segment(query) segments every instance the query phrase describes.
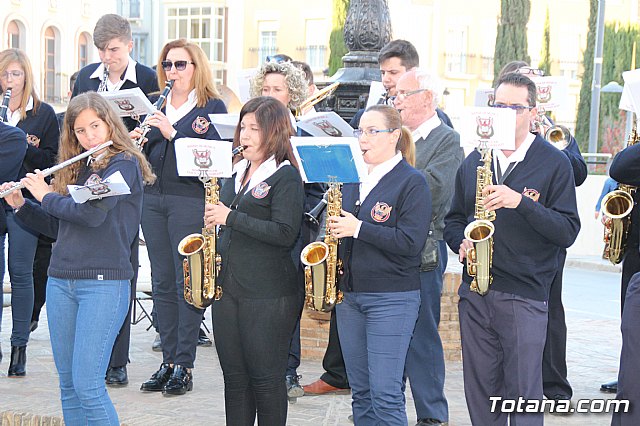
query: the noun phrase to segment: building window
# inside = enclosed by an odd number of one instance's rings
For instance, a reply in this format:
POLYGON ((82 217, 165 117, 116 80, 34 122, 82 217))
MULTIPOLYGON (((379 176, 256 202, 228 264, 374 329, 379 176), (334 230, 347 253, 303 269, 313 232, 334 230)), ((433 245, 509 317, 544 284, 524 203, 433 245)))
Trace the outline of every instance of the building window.
POLYGON ((206 6, 194 7, 171 7, 167 9, 167 39, 185 38, 201 47, 212 65, 215 79, 217 84, 225 83, 226 77, 226 70, 227 8, 206 6))
POLYGON ((89 45, 89 38, 86 33, 82 33, 79 38, 78 45, 78 69, 80 69, 87 65, 88 65, 89 45))
POLYGON ((56 84, 55 80, 56 74, 56 66, 55 62, 56 54, 56 38, 55 33, 52 27, 48 27, 45 32, 44 40, 45 50, 45 60, 44 89, 45 100, 48 102, 54 102, 56 99, 55 92, 56 94, 56 84))
POLYGON ((21 48, 20 43, 20 28, 18 24, 14 19, 9 24, 7 30, 7 36, 8 48, 21 48))
POLYGON ((306 50, 305 60, 312 69, 323 69, 326 64, 326 50, 327 52, 326 40, 327 28, 326 21, 322 19, 308 19, 306 22, 305 34, 306 50))
POLYGON ((468 45, 468 30, 466 26, 454 26, 447 31, 446 52, 445 68, 447 73, 452 74, 465 74, 467 71, 467 61, 468 57, 467 53, 468 45))
POLYGON ((277 36, 276 21, 263 21, 258 24, 259 31, 258 40, 258 64, 266 62, 267 56, 271 56, 277 53, 277 36))
POLYGON ((121 0, 121 4, 122 16, 131 19, 141 19, 142 15, 141 14, 141 2, 138 0, 121 0))
POLYGON ((132 36, 133 41, 132 58, 139 63, 148 65, 147 62, 146 46, 147 42, 147 34, 133 33, 132 36))

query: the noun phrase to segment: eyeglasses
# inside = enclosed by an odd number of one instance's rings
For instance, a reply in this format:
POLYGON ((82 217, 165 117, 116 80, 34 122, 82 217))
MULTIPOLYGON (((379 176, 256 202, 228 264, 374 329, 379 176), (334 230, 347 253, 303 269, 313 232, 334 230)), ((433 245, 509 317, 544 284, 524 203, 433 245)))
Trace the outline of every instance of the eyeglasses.
POLYGON ((398 92, 396 96, 392 96, 388 98, 388 103, 390 100, 391 104, 396 100, 396 99, 401 101, 412 95, 423 92, 429 90, 427 89, 418 89, 413 91, 405 92, 398 92))
POLYGON ((536 107, 520 105, 509 105, 498 103, 490 102, 489 106, 493 108, 503 108, 501 109, 507 108, 515 111, 516 115, 521 115, 525 110, 529 111, 536 107))
POLYGON ((399 129, 395 128, 389 128, 387 129, 357 129, 353 130, 353 136, 359 139, 364 135, 370 136, 374 136, 380 133, 390 133, 399 129))
POLYGON ((1 77, 6 80, 10 77, 14 79, 16 79, 20 78, 24 76, 24 72, 19 70, 16 70, 12 71, 7 71, 2 74, 0 74, 0 78, 1 77))
POLYGON ((176 71, 181 71, 185 70, 188 64, 195 64, 194 62, 190 61, 182 60, 178 60, 174 62, 166 60, 161 62, 162 68, 163 68, 165 72, 167 72, 171 71, 172 67, 175 66, 176 71))
POLYGON ((526 66, 518 68, 517 72, 521 74, 530 74, 538 76, 544 76, 545 73, 544 70, 530 67, 526 66))

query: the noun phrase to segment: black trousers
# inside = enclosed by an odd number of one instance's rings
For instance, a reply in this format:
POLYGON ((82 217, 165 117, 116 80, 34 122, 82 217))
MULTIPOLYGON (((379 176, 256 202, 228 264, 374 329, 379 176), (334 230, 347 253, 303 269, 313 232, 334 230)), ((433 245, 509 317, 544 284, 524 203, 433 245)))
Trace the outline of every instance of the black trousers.
POLYGON ((114 343, 110 360, 109 368, 125 366, 129 361, 130 334, 131 322, 131 314, 133 305, 135 302, 136 289, 139 266, 139 233, 137 233, 131 246, 131 255, 130 260, 135 274, 131 280, 129 309, 114 343))
POLYGON ((41 311, 46 301, 46 285, 48 277, 48 268, 50 263, 52 244, 55 240, 41 234, 39 237, 34 261, 33 270, 34 296, 34 304, 31 321, 39 321, 41 311))
POLYGON ((332 386, 342 389, 348 389, 349 385, 344 361, 338 334, 335 309, 331 311, 328 345, 322 363, 325 372, 321 377, 322 380, 332 386))
POLYGON ((544 348, 542 368, 543 380, 543 391, 545 396, 550 399, 554 399, 555 396, 560 395, 569 399, 572 397, 572 389, 567 378, 566 348, 567 336, 567 329, 565 319, 565 313, 562 301, 562 293, 563 271, 566 258, 566 250, 561 250, 558 260, 558 268, 550 289, 548 304, 548 321, 545 346, 544 348))
POLYGON ((212 305, 212 315, 215 332, 214 336, 220 364, 223 371, 225 391, 225 410, 227 426, 253 426, 257 415, 259 425, 277 426, 286 424, 288 406, 286 385, 284 380, 291 337, 299 311, 299 298, 297 294, 277 298, 261 299, 239 298, 226 291, 221 299, 212 305))

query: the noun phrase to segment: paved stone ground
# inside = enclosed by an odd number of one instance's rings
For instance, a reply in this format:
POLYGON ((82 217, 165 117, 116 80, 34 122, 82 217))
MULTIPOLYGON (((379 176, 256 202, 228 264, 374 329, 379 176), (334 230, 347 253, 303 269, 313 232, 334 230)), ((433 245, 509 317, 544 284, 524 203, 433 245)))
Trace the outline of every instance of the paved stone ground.
MULTIPOLYGON (((145 330, 149 322, 142 322, 132 328, 131 364, 129 364, 129 387, 108 389, 122 422, 131 425, 224 425, 223 382, 215 348, 199 348, 194 373, 194 390, 183 397, 166 398, 159 394, 146 394, 139 391, 139 385, 156 370, 161 361, 161 354, 152 351, 150 347, 156 333, 145 330)), ((591 315, 587 312, 567 311, 567 320, 569 331, 568 351, 569 377, 575 391, 574 399, 612 397, 598 392, 599 382, 616 376, 620 346, 619 322, 615 315, 605 316, 591 315)), ((11 310, 5 308, 1 336, 5 357, 0 366, 0 412, 27 413, 57 418, 61 416, 56 373, 52 358, 45 312, 41 318, 40 327, 32 334, 28 349, 27 377, 22 379, 7 379, 10 323, 11 310)), ((309 396, 298 399, 297 403, 289 405, 288 425, 351 425, 347 418, 350 413, 350 396, 309 396)), ((462 366, 460 362, 452 362, 447 364, 446 392, 450 406, 450 425, 470 425, 464 398, 462 379, 462 366)), ((546 425, 609 425, 610 415, 574 414, 566 417, 546 415, 546 425)), ((308 383, 320 376, 322 369, 319 362, 303 361, 299 371, 302 376, 302 383, 308 383)), ((410 425, 416 421, 411 393, 407 390, 407 409, 410 425)), ((149 280, 148 266, 142 265, 141 280, 149 280)), ((5 413, 3 425, 13 424, 7 421, 9 414, 5 413)), ((611 294, 618 295, 620 290, 611 288, 611 294)), ((150 301, 142 301, 145 307, 150 308, 150 301)))

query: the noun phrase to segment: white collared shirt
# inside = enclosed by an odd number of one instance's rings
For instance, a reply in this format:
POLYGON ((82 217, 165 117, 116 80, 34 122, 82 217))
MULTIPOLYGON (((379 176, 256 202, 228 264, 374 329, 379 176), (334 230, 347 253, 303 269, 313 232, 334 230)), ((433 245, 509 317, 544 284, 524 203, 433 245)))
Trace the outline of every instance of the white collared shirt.
POLYGON ((172 125, 174 124, 191 111, 197 104, 197 98, 195 89, 193 89, 188 95, 187 99, 180 107, 176 108, 171 104, 172 96, 172 92, 168 93, 166 104, 165 114, 172 125))
MULTIPOLYGON (((7 124, 13 127, 17 126, 21 119, 21 110, 22 109, 18 108, 14 111, 10 111, 10 109, 7 109, 7 119, 6 124, 7 124)), ((33 99, 31 95, 28 100, 25 111, 29 111, 33 109, 33 99)))
MULTIPOLYGON (((374 167, 363 180, 360 184, 359 199, 360 204, 362 204, 371 191, 372 191, 382 178, 401 162, 403 158, 401 153, 397 152, 392 158, 374 167)), ((358 238, 359 233, 362 223, 359 219, 353 238, 358 238)))
POLYGON ((419 139, 426 139, 432 130, 438 127, 442 122, 434 110, 434 115, 430 118, 424 122, 414 131, 412 133, 413 140, 416 141, 419 139))
MULTIPOLYGON (((124 78, 119 79, 117 83, 113 83, 107 78, 107 91, 115 91, 119 90, 126 80, 128 80, 137 85, 137 77, 135 69, 137 62, 130 57, 129 56, 127 67, 125 71, 124 78)), ((104 64, 100 63, 99 65, 89 78, 91 79, 98 78, 102 82, 104 70, 104 64)))
POLYGON ((504 154, 502 150, 498 149, 492 149, 493 158, 498 161, 501 172, 504 174, 508 168, 511 163, 515 163, 513 167, 514 167, 525 158, 527 152, 533 142, 535 138, 535 135, 529 132, 521 145, 508 157, 504 154))
MULTIPOLYGON (((276 164, 275 156, 271 156, 269 159, 260 164, 257 170, 253 174, 249 182, 246 187, 245 193, 246 193, 260 183, 267 179, 283 166, 290 165, 289 161, 285 160, 279 165, 276 164)), ((235 192, 238 193, 242 188, 242 183, 245 174, 248 170, 249 166, 249 160, 243 159, 234 165, 233 172, 236 173, 235 180, 235 192)))

